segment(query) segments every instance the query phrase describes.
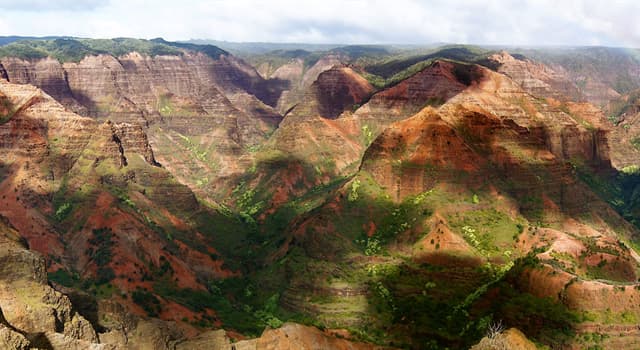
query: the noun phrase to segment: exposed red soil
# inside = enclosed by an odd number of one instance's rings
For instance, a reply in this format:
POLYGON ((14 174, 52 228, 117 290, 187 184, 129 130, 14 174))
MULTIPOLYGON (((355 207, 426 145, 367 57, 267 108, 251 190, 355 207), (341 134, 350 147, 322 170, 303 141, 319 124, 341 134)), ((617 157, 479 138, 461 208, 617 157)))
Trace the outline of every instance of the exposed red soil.
POLYGON ((450 230, 445 219, 438 214, 434 214, 432 218, 429 220, 431 228, 428 234, 426 235, 414 245, 413 254, 413 260, 420 262, 428 262, 432 263, 436 261, 443 263, 443 256, 450 255, 450 261, 463 260, 467 261, 471 260, 475 261, 479 264, 483 260, 482 256, 474 253, 474 249, 466 242, 464 238, 456 234, 450 230))

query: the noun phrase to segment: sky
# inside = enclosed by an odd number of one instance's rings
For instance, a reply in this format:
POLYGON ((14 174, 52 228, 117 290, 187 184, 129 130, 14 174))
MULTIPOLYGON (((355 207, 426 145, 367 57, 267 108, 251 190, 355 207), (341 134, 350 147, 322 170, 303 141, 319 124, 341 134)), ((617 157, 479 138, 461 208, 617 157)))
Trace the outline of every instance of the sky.
POLYGON ((169 40, 209 39, 242 42, 283 42, 349 44, 417 44, 446 43, 497 45, 590 45, 640 47, 640 0, 386 0, 208 0, 0 0, 0 35, 44 36, 55 35, 98 38, 131 37, 149 39, 159 37, 169 40))

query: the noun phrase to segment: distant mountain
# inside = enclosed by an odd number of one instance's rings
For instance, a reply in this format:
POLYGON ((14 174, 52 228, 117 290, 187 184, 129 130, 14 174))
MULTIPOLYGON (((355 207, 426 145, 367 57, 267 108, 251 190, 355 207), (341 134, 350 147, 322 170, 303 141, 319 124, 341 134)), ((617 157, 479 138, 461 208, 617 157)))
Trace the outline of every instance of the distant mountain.
POLYGON ((279 43, 257 42, 233 42, 213 40, 203 39, 193 39, 183 42, 200 45, 215 45, 240 56, 247 55, 262 54, 270 51, 279 50, 295 50, 318 51, 326 51, 344 45, 336 44, 315 44, 293 43, 279 43))
POLYGON ((125 38, 103 39, 87 39, 65 38, 48 39, 40 38, 39 39, 29 40, 22 39, 14 41, 0 47, 0 57, 12 57, 26 59, 39 59, 51 57, 63 63, 70 61, 78 62, 87 56, 105 54, 119 56, 135 51, 141 54, 153 56, 164 55, 180 55, 183 49, 204 53, 215 59, 227 52, 212 45, 198 45, 168 42, 160 38, 151 40, 125 38))
POLYGON ((0 46, 8 44, 16 41, 29 40, 52 40, 59 39, 70 38, 72 37, 52 36, 39 37, 21 36, 0 36, 0 46))

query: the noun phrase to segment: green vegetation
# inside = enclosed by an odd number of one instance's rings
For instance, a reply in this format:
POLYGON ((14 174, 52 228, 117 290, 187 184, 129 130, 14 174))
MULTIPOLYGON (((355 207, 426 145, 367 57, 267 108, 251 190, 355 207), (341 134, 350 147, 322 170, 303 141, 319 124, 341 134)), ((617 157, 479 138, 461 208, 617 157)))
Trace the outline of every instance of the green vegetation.
POLYGON ((48 273, 48 279, 63 286, 68 287, 73 287, 79 285, 81 281, 78 274, 73 274, 63 269, 59 269, 54 272, 48 273))
MULTIPOLYGON (((391 166, 396 175, 421 170, 423 192, 407 197, 393 185, 385 189, 364 169, 351 176, 330 178, 335 167, 329 152, 320 152, 311 165, 262 145, 244 146, 256 158, 248 173, 236 180, 234 189, 226 188, 221 203, 203 203, 195 210, 171 211, 191 229, 176 229, 160 208, 153 208, 140 194, 154 200, 145 172, 133 172, 137 177, 122 187, 112 179, 125 173, 107 161, 95 162, 97 150, 87 150, 74 165, 75 177, 93 175, 113 184, 101 185, 116 198, 112 215, 123 211, 164 239, 158 264, 145 260, 143 270, 147 287, 132 291, 130 298, 151 316, 160 315, 166 302, 176 302, 199 315, 190 321, 194 326, 209 329, 221 322, 224 328, 258 336, 265 327, 279 328, 284 321, 296 320, 317 326, 351 329, 358 339, 405 348, 467 348, 485 334, 487 327, 497 321, 525 330, 531 338, 557 348, 572 335, 572 325, 581 320, 561 304, 526 293, 519 275, 525 269, 536 269, 539 263, 533 254, 520 259, 514 244, 525 229, 543 222, 545 193, 535 187, 519 198, 508 196, 519 191, 508 178, 494 187, 493 178, 475 186, 438 187, 437 178, 467 179, 468 172, 399 160, 391 166), (182 288, 168 254, 186 255, 183 243, 241 276, 206 281, 203 273, 197 277, 205 288, 182 288), (437 251, 426 257, 415 254, 424 240, 438 218, 464 239, 478 254, 453 253, 440 247, 437 237, 430 242, 437 251), (283 168, 296 174, 283 179, 283 168), (522 214, 513 214, 515 201, 522 214), (300 299, 303 307, 294 305, 300 299)), ((470 47, 449 47, 439 51, 399 57, 370 48, 352 47, 340 50, 354 57, 367 72, 362 74, 379 87, 389 86, 423 69, 438 59, 481 62, 490 52, 470 47)), ((63 39, 59 41, 24 42, 0 48, 38 57, 49 55, 63 61, 76 61, 88 54, 105 53, 117 55, 135 50, 147 54, 179 54, 192 46, 161 41, 63 39)), ((111 266, 117 239, 108 227, 92 230, 87 253, 98 270, 95 279, 82 280, 76 272, 60 269, 48 275, 51 280, 66 286, 85 289, 102 299, 117 291, 109 282, 115 277, 111 266)), ((637 218, 640 210, 639 168, 625 168, 612 180, 576 165, 576 171, 585 183, 599 189, 627 218, 637 218)), ((64 179, 59 190, 53 194, 52 224, 66 228, 72 223, 82 228, 83 203, 96 191, 89 183, 72 190, 64 179)), ((180 135, 175 146, 186 149, 197 162, 211 162, 215 149, 204 145, 203 137, 180 135)), ((547 182, 548 171, 517 145, 506 151, 526 162, 524 172, 541 185, 547 182)), ((457 131, 478 154, 489 152, 475 130, 462 126, 457 131)), ((165 118, 181 111, 176 98, 162 94, 156 108, 165 118)), ((273 65, 302 57, 307 68, 319 55, 299 51, 271 57, 273 65)), ((585 270, 591 278, 611 278, 609 271, 614 262, 605 260, 585 270)), ((453 71, 457 79, 467 84, 478 78, 472 65, 460 64, 453 71)), ((585 240, 586 254, 618 254, 616 250, 585 240)), ((378 129, 362 124, 360 142, 370 146, 378 129)), ((215 176, 201 172, 192 180, 199 187, 214 186, 215 176)), ((579 268, 571 255, 552 252, 552 259, 579 268)), ((631 324, 638 321, 633 313, 605 316, 631 324)), ((434 97, 425 104, 437 106, 445 101, 434 97)), ((584 340, 592 343, 599 339, 593 334, 584 340)), ((398 149, 394 156, 401 156, 405 149, 398 149)), ((640 141, 633 139, 634 147, 640 148, 640 141)), ((212 57, 220 53, 211 48, 212 57)), ((132 158, 130 168, 137 169, 132 158)))
POLYGON ((250 223, 255 224, 252 218, 255 215, 262 209, 264 205, 264 201, 256 200, 256 190, 254 189, 248 188, 245 182, 242 182, 233 189, 232 194, 238 198, 236 205, 238 209, 241 216, 250 223))
MULTIPOLYGON (((158 112, 164 117, 191 117, 198 116, 199 112, 191 105, 185 102, 177 101, 173 99, 173 95, 169 94, 160 94, 158 98, 156 107, 158 112)), ((105 110, 104 112, 108 114, 109 112, 108 108, 112 105, 107 101, 105 104, 105 110)), ((186 137, 184 135, 177 133, 182 138, 186 137)))
MULTIPOLYGON (((117 288, 107 281, 115 277, 115 276, 100 279, 100 275, 97 279, 90 278, 84 279, 76 272, 70 272, 63 269, 59 269, 54 272, 48 273, 48 279, 53 282, 69 288, 81 290, 88 293, 92 299, 105 299, 111 297, 117 290, 117 288)), ((112 273, 114 272, 109 269, 112 273)))
MULTIPOLYGON (((279 294, 275 293, 265 297, 255 292, 256 287, 248 280, 231 278, 210 283, 208 291, 177 288, 173 282, 165 277, 157 277, 153 286, 153 292, 165 299, 170 300, 182 305, 195 312, 200 313, 208 309, 215 310, 217 316, 223 323, 227 329, 233 329, 249 335, 258 336, 266 326, 277 328, 283 324, 278 317, 279 310, 278 305, 279 294)), ((157 298, 152 293, 140 290, 137 295, 139 303, 150 315, 161 311, 161 305, 156 303, 157 298)), ((204 315, 193 324, 199 327, 208 328, 213 327, 214 318, 204 315)), ((134 302, 137 294, 134 294, 134 302)))
MULTIPOLYGON (((492 320, 504 319, 504 313, 514 321, 511 325, 534 323, 540 338, 547 342, 563 337, 570 329, 571 314, 551 301, 539 299, 529 295, 517 297, 507 277, 515 265, 507 247, 512 247, 515 238, 524 229, 526 222, 509 216, 488 206, 492 203, 480 193, 469 193, 457 196, 432 189, 407 198, 395 204, 366 172, 362 171, 336 193, 343 199, 339 213, 331 211, 331 223, 340 235, 329 238, 312 223, 307 230, 303 248, 316 254, 337 254, 331 261, 310 259, 298 246, 290 246, 288 253, 268 267, 254 268, 247 278, 255 283, 268 280, 270 287, 264 288, 263 301, 279 291, 281 283, 293 277, 295 281, 323 281, 330 288, 359 288, 364 285, 372 293, 366 298, 304 294, 313 306, 323 310, 341 309, 342 313, 312 314, 303 317, 274 312, 278 320, 296 320, 326 327, 347 327, 360 339, 388 345, 391 338, 395 345, 410 346, 411 339, 432 339, 431 348, 464 348, 477 341, 492 320), (479 248, 486 250, 488 256, 498 256, 508 262, 502 265, 490 264, 478 267, 443 267, 425 264, 418 265, 389 248, 399 239, 417 239, 422 221, 429 217, 434 208, 455 199, 461 203, 481 207, 447 220, 459 229, 465 226, 475 229, 479 248), (497 287, 506 289, 499 303, 485 300, 485 295, 497 287), (518 310, 535 311, 536 321, 517 319, 518 310), (374 262, 354 263, 353 256, 375 257, 374 262), (367 310, 367 304, 371 308, 359 322, 353 323, 362 317, 361 310, 367 310), (541 328, 549 316, 552 326, 541 328), (484 305, 479 310, 475 305, 484 305)), ((280 211, 278 220, 269 219, 258 227, 286 227, 292 218, 301 213, 312 212, 314 217, 323 216, 323 207, 300 205, 307 201, 303 198, 294 200, 299 211, 280 211)), ((243 201, 243 208, 261 199, 260 188, 249 189, 245 183, 236 190, 234 196, 243 201)), ((248 235, 270 247, 271 237, 265 231, 248 235)), ((265 325, 268 319, 254 313, 254 317, 265 325)), ((258 250, 253 250, 253 259, 262 255, 258 250)), ((320 194, 333 189, 323 188, 316 191, 320 194)), ((233 295, 244 295, 240 289, 233 295)))
POLYGON ((364 139, 364 142, 365 146, 370 146, 374 139, 374 134, 373 132, 368 125, 363 125, 361 129, 361 133, 364 139))
MULTIPOLYGON (((577 316, 551 299, 538 298, 515 288, 515 280, 523 268, 535 268, 539 262, 533 256, 529 256, 499 268, 499 272, 480 267, 446 267, 424 264, 417 265, 409 261, 396 264, 376 264, 367 266, 369 274, 360 278, 359 283, 366 281, 372 294, 368 300, 373 310, 370 315, 381 323, 363 321, 358 327, 349 327, 360 339, 389 345, 389 339, 393 339, 395 346, 412 348, 411 339, 430 339, 428 346, 421 342, 420 348, 434 349, 453 348, 467 348, 483 337, 490 323, 500 320, 509 326, 527 330, 527 335, 546 344, 562 344, 573 336, 572 330, 573 324, 579 321, 577 316), (404 338, 401 334, 409 336, 404 338)), ((316 299, 316 303, 333 305, 340 300, 332 299, 316 299)))
POLYGON ((14 113, 14 108, 9 99, 5 98, 4 96, 0 96, 0 126, 10 120, 14 113))
POLYGON ((161 302, 156 296, 149 292, 141 289, 138 289, 132 292, 132 298, 133 302, 137 304, 143 308, 148 315, 152 317, 156 317, 160 314, 161 310, 161 302))
MULTIPOLYGON (((370 61, 365 67, 363 76, 373 85, 378 88, 392 86, 423 70, 437 60, 442 59, 460 62, 469 62, 489 65, 489 61, 486 59, 492 52, 487 50, 471 46, 450 46, 448 47, 442 47, 425 54, 411 55, 413 54, 401 54, 370 61)), ((457 76, 464 82, 469 82, 472 78, 468 69, 469 65, 463 65, 456 68, 457 76)))
POLYGON ((572 165, 578 177, 604 200, 610 204, 614 209, 628 221, 638 227, 640 227, 640 173, 636 166, 626 167, 616 174, 611 175, 598 173, 592 170, 587 166, 575 160, 572 165))
POLYGON ((168 42, 161 39, 146 40, 126 38, 104 39, 83 39, 63 38, 65 39, 41 40, 29 40, 17 41, 0 47, 0 57, 15 57, 23 59, 39 59, 51 57, 61 62, 80 62, 85 56, 104 54, 119 56, 134 52, 149 56, 170 55, 182 55, 184 50, 201 52, 210 56, 215 59, 226 52, 214 46, 208 45, 203 46, 198 45, 168 42))
MULTIPOLYGON (((504 256, 506 251, 513 245, 514 238, 522 231, 523 223, 512 220, 508 215, 493 208, 454 213, 447 217, 451 227, 458 232, 475 248, 484 256, 504 256)), ((473 195, 472 202, 479 202, 477 195, 473 195)))
POLYGON ((358 198, 358 189, 360 186, 360 180, 358 179, 354 179, 351 185, 351 189, 348 195, 348 200, 351 202, 353 202, 357 200, 358 198))
POLYGON ((108 266, 113 257, 112 248, 114 244, 112 237, 113 237, 113 232, 108 228, 93 229, 93 237, 88 242, 93 246, 87 249, 87 254, 97 266, 96 279, 96 284, 103 284, 108 282, 115 278, 115 272, 108 266))
MULTIPOLYGON (((199 145, 194 144, 193 140, 189 137, 182 135, 183 134, 178 134, 178 136, 182 139, 184 143, 186 148, 192 153, 195 158, 202 162, 207 161, 208 157, 209 150, 201 150, 199 145)), ((168 107, 162 107, 165 108, 170 108, 168 107)))
POLYGON ((53 195, 52 205, 54 210, 50 218, 59 224, 68 227, 72 227, 79 229, 83 223, 83 219, 77 217, 77 209, 81 207, 83 202, 88 198, 89 193, 93 191, 93 187, 89 183, 76 191, 71 191, 68 187, 68 176, 63 178, 59 188, 53 195), (76 210, 76 215, 72 215, 76 210), (69 220, 73 217, 75 220, 69 220))
POLYGON ((303 70, 306 70, 312 66, 322 57, 321 53, 308 51, 299 49, 294 50, 275 50, 256 55, 251 55, 245 58, 247 61, 255 67, 262 67, 267 66, 267 69, 265 70, 266 76, 270 76, 276 69, 296 59, 299 59, 303 61, 303 70))
POLYGON ((66 202, 56 208, 55 212, 55 216, 56 220, 60 221, 64 221, 66 219, 73 209, 72 203, 66 202))

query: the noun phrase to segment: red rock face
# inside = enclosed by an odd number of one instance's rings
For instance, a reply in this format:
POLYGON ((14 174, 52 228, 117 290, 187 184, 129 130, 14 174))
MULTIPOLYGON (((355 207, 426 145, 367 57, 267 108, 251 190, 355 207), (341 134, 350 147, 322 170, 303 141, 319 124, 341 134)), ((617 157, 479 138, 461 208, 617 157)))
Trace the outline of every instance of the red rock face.
POLYGON ((537 97, 553 98, 563 100, 568 99, 574 101, 578 101, 585 98, 571 80, 568 72, 561 68, 557 71, 541 63, 532 61, 526 58, 516 59, 507 52, 503 51, 498 54, 490 56, 489 59, 497 63, 498 67, 497 71, 508 76, 516 82, 526 91, 537 97))
POLYGON ((484 72, 476 66, 439 61, 395 86, 376 93, 365 103, 371 91, 371 86, 361 77, 348 68, 338 67, 326 71, 318 76, 318 80, 309 88, 302 102, 287 115, 270 141, 274 147, 329 174, 346 174, 356 168, 366 148, 384 128, 393 122, 409 117, 419 111, 426 105, 439 105, 467 88, 478 84, 484 72), (331 160, 331 167, 327 167, 327 159, 331 160))
MULTIPOLYGON (((512 185, 509 190, 514 194, 524 196, 533 191, 543 190, 565 210, 579 212, 585 206, 567 193, 578 188, 569 168, 548 149, 550 141, 544 129, 535 127, 526 128, 517 124, 511 119, 501 119, 482 110, 470 110, 460 106, 451 105, 439 112, 432 109, 426 109, 412 118, 392 124, 372 145, 365 154, 361 168, 369 172, 398 200, 428 190, 438 183, 447 182, 474 187, 489 179, 504 176, 511 179, 512 185), (540 172, 544 172, 546 180, 542 180, 540 172)), ((573 157, 582 154, 575 150, 573 157)), ((574 129, 569 128, 567 133, 574 129)))
POLYGON ((373 93, 373 88, 366 80, 349 68, 345 67, 335 67, 321 73, 305 95, 301 103, 290 113, 295 116, 319 116, 330 119, 335 119, 346 110, 352 110, 358 107, 369 95, 373 93))
MULTIPOLYGON (((545 71, 553 76, 551 80, 541 79, 553 86, 571 99, 587 101, 599 107, 606 108, 612 100, 616 99, 622 94, 638 86, 639 67, 636 59, 625 50, 618 49, 598 48, 594 48, 550 50, 546 52, 542 50, 523 50, 524 54, 538 61, 544 63, 545 71), (566 86, 565 81, 569 81, 571 86, 566 86), (562 78, 559 82, 554 76, 562 78), (577 91, 580 95, 573 95, 577 91)), ((519 57, 519 61, 534 62, 523 57, 519 57)), ((533 64, 539 67, 543 66, 540 62, 533 64)), ((544 76, 538 74, 537 79, 544 76)))
MULTIPOLYGON (((597 83, 590 80, 582 89, 578 88, 570 72, 566 71, 562 66, 556 65, 552 67, 526 59, 516 59, 507 53, 503 52, 489 57, 500 64, 498 71, 508 76, 526 91, 536 97, 544 97, 549 105, 555 108, 560 107, 563 113, 548 111, 542 113, 552 115, 557 119, 567 119, 560 114, 569 114, 578 123, 574 126, 565 128, 561 133, 552 131, 548 134, 551 139, 550 146, 555 155, 568 160, 573 156, 579 156, 585 159, 591 159, 592 163, 603 168, 608 168, 610 161, 614 168, 620 169, 632 164, 639 159, 639 154, 630 142, 636 133, 615 126, 605 118, 601 109, 595 106, 603 106, 620 95, 602 83, 600 87, 588 85, 597 83), (590 101, 588 102, 570 102, 572 101, 590 101)), ((568 125, 567 121, 561 124, 568 125)))
MULTIPOLYGON (((234 185, 234 178, 241 175, 252 164, 247 149, 260 145, 277 126, 282 117, 270 106, 275 106, 283 90, 288 87, 289 82, 276 78, 267 81, 261 78, 254 69, 235 57, 222 55, 217 59, 198 53, 185 52, 182 56, 160 56, 150 57, 132 53, 119 57, 104 55, 86 57, 78 63, 62 63, 49 59, 32 62, 9 58, 0 60, 9 81, 22 84, 33 84, 42 88, 71 110, 96 119, 142 126, 155 150, 140 150, 148 161, 161 163, 183 183, 209 200, 220 198, 234 185), (245 160, 238 161, 244 154, 245 160)), ((129 147, 138 147, 130 143, 129 147)))
POLYGON ((211 132, 217 125, 233 123, 240 127, 236 135, 228 134, 231 139, 242 144, 250 144, 267 129, 275 127, 281 118, 268 104, 274 104, 283 87, 272 86, 258 76, 254 69, 235 58, 222 56, 216 61, 203 54, 186 53, 182 56, 162 56, 150 57, 132 53, 118 58, 106 55, 86 57, 78 63, 62 63, 49 59, 31 62, 11 58, 3 59, 2 63, 6 70, 8 80, 15 83, 36 85, 73 110, 81 114, 101 119, 145 125, 161 121, 169 128, 189 136, 211 132), (249 119, 255 122, 237 122, 249 119))
POLYGON ((378 122, 383 125, 412 116, 427 105, 438 106, 444 103, 470 86, 478 83, 482 78, 483 70, 476 66, 459 64, 446 61, 436 61, 430 66, 394 86, 377 93, 361 108, 356 111, 356 116, 360 118, 374 123, 378 122))
POLYGON ((249 93, 262 99, 268 104, 274 104, 267 85, 251 67, 233 57, 222 56, 217 61, 205 55, 186 53, 182 56, 164 56, 148 57, 133 52, 118 58, 106 55, 88 56, 78 63, 61 63, 52 59, 39 60, 32 62, 11 58, 2 59, 9 81, 22 84, 27 83, 36 85, 63 103, 73 99, 85 106, 91 116, 113 116, 114 112, 124 113, 130 118, 136 118, 135 114, 153 114, 162 108, 160 100, 165 96, 174 96, 178 98, 195 99, 197 106, 211 112, 226 112, 230 107, 223 104, 218 106, 205 103, 209 98, 224 100, 224 94, 249 93))
MULTIPOLYGON (((178 240, 172 241, 172 254, 167 253, 167 237, 162 232, 151 228, 150 222, 188 233, 196 240, 203 242, 205 238, 171 213, 178 211, 196 212, 200 208, 192 191, 176 181, 167 170, 159 166, 141 125, 108 122, 100 124, 94 120, 71 113, 45 93, 33 86, 0 82, 0 93, 11 102, 13 113, 0 127, 0 150, 4 156, 0 161, 4 177, 0 177, 0 215, 6 216, 28 242, 31 248, 47 256, 51 272, 61 268, 79 270, 84 278, 96 278, 100 268, 111 268, 115 275, 111 283, 123 291, 131 291, 138 287, 151 287, 144 278, 161 265, 168 264, 170 273, 180 277, 174 280, 179 288, 206 289, 199 281, 234 274, 222 267, 223 260, 211 258, 210 251, 202 252, 178 240), (93 241, 95 230, 108 230, 111 247, 109 261, 98 266, 91 254, 100 247, 93 241), (59 209, 64 204, 72 208, 66 218, 62 219, 59 209), (65 234, 64 245, 60 238, 65 234), (56 204, 52 198, 60 198, 56 204), (69 226, 73 221, 75 228, 69 226)), ((164 316, 175 320, 193 316, 191 312, 184 313, 176 312, 164 316)), ((143 312, 129 300, 122 300, 134 312, 143 312)))
POLYGON ((379 184, 386 188, 399 200, 409 195, 423 192, 433 187, 435 183, 447 177, 444 173, 450 171, 478 172, 484 162, 465 142, 455 129, 443 120, 434 109, 427 108, 415 116, 403 121, 393 124, 383 132, 369 148, 364 155, 362 169, 371 173, 379 184), (433 173, 434 168, 443 174, 439 176, 433 173))
MULTIPOLYGON (((16 333, 20 332, 20 337, 26 334, 40 333, 46 339, 66 336, 67 347, 88 347, 93 343, 98 343, 98 337, 91 324, 74 309, 68 297, 55 290, 48 284, 45 263, 44 259, 38 254, 28 249, 18 233, 10 225, 4 217, 0 216, 0 261, 2 262, 0 270, 0 302, 2 306, 2 313, 0 320, 5 333, 10 330, 16 333)), ((17 342, 8 342, 5 334, 0 341, 0 346, 7 349, 19 348, 24 350, 32 346, 19 347, 17 342)), ((25 338, 23 343, 28 343, 25 338)), ((59 344, 61 349, 64 344, 59 344)))

